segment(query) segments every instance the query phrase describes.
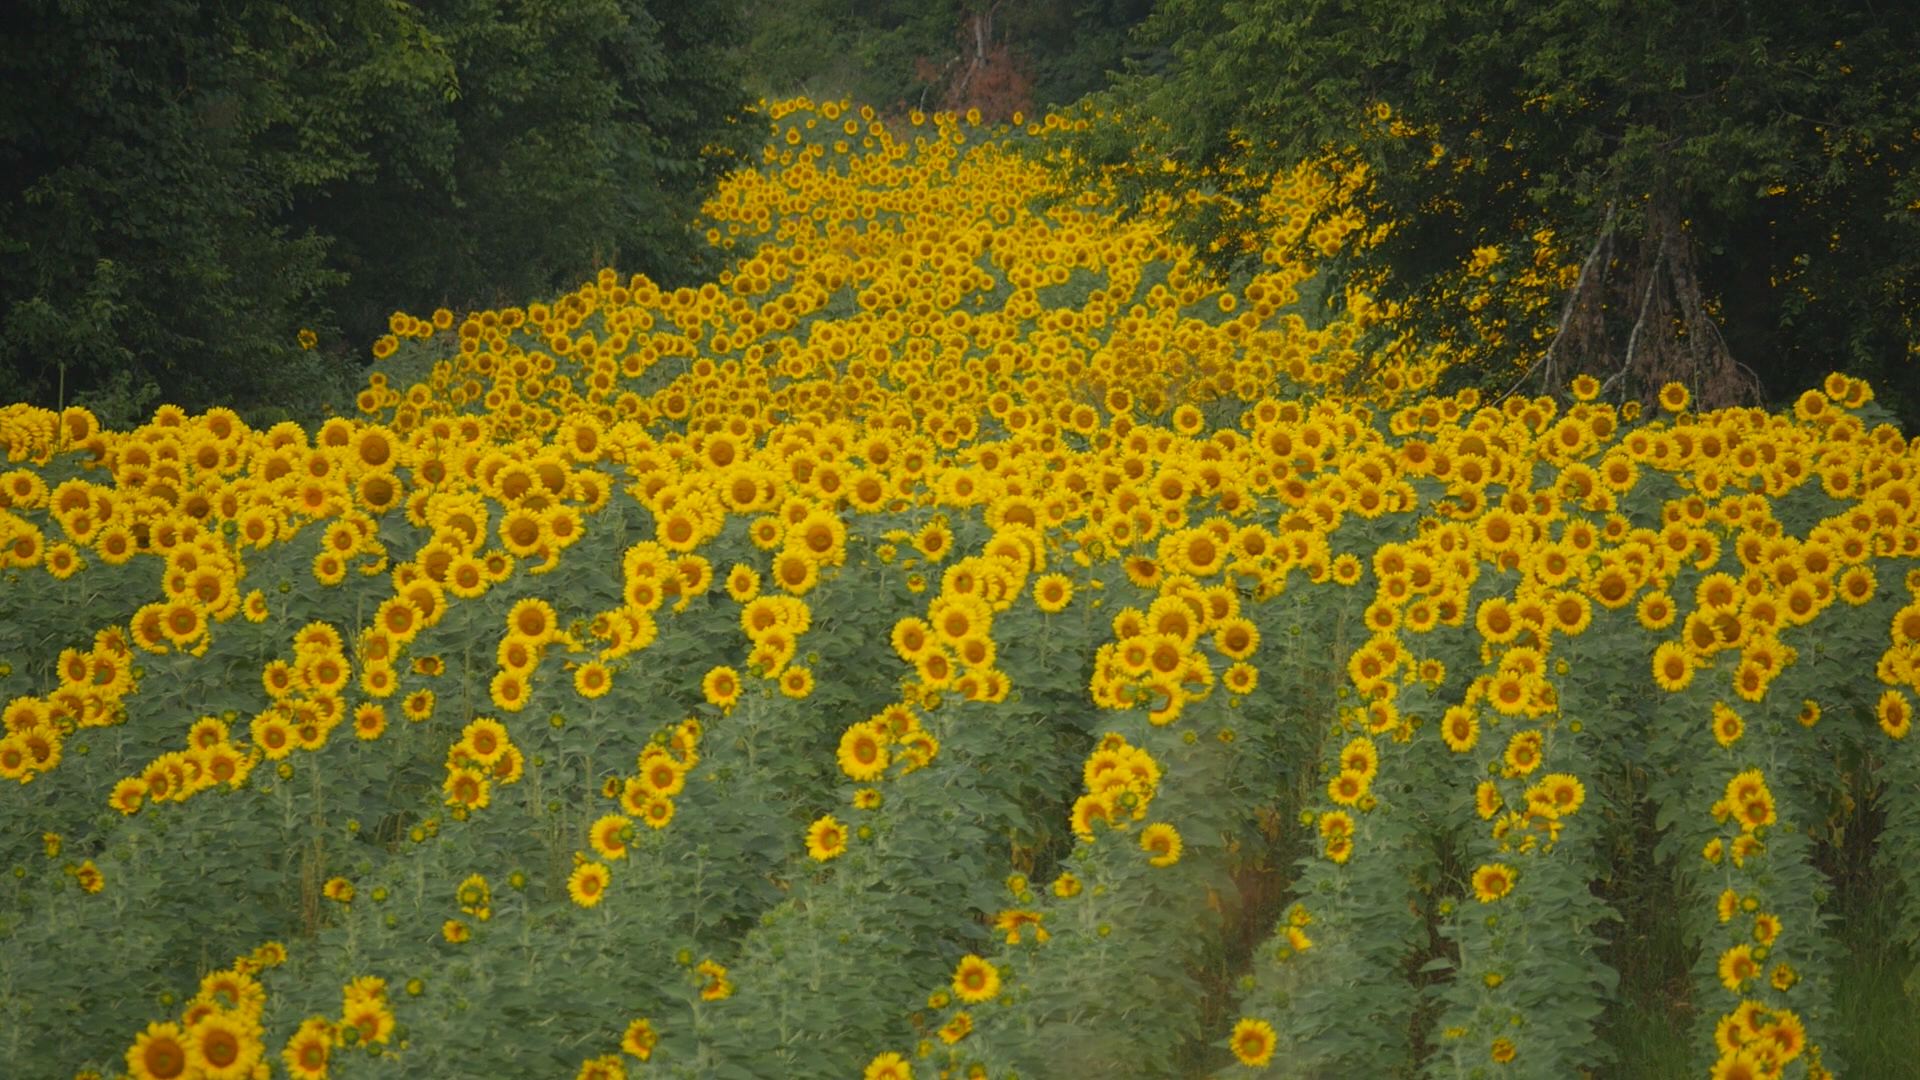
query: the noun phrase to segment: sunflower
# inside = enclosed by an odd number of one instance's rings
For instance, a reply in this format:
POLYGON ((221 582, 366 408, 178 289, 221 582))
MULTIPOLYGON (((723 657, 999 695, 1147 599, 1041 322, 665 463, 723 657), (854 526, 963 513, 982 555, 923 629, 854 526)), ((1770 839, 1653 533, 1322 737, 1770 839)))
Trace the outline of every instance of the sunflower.
POLYGON ((1163 822, 1150 824, 1142 831, 1139 842, 1142 849, 1150 854, 1149 863, 1156 867, 1171 866, 1179 861, 1183 848, 1181 837, 1173 825, 1163 822))
POLYGON ((591 700, 604 696, 611 689, 611 678, 609 670, 605 665, 596 661, 591 661, 580 665, 575 671, 573 680, 576 692, 583 698, 591 700))
POLYGON ((602 816, 595 821, 589 831, 590 844, 604 859, 615 860, 625 858, 633 836, 631 820, 623 815, 614 814, 602 816))
POLYGON ((138 1035, 133 1046, 125 1053, 128 1070, 136 1080, 172 1080, 186 1075, 189 1067, 189 1050, 185 1034, 178 1024, 162 1022, 149 1023, 145 1031, 138 1035))
POLYGON ((542 599, 530 597, 516 602, 508 613, 507 624, 509 631, 521 638, 543 645, 553 640, 558 628, 557 617, 553 607, 542 599))
POLYGON ((1512 889, 1515 876, 1513 870, 1505 864, 1492 863, 1482 865, 1473 872, 1471 883, 1476 899, 1482 903, 1490 903, 1505 897, 1512 889))
POLYGON ((741 691, 739 675, 733 668, 726 666, 716 666, 707 672, 701 683, 702 694, 708 702, 724 711, 730 711, 739 699, 741 691))
POLYGON ((354 725, 356 737, 363 741, 371 741, 379 739, 385 732, 387 724, 387 717, 384 707, 377 703, 367 702, 357 706, 354 715, 354 725))
POLYGON ((578 905, 584 908, 591 908, 599 904, 604 897, 605 890, 610 880, 610 872, 604 864, 588 861, 582 863, 574 869, 568 880, 567 887, 570 898, 578 905))
POLYGON ((454 596, 464 599, 474 599, 484 594, 492 584, 483 562, 471 554, 459 553, 452 556, 448 562, 445 577, 445 586, 454 596))
POLYGON ((402 701, 402 712, 410 722, 421 722, 431 718, 435 704, 435 692, 430 689, 421 689, 408 694, 402 701))
POLYGON ((527 558, 538 554, 546 537, 540 514, 524 505, 509 510, 500 521, 497 534, 504 548, 514 557, 527 558))
POLYGON ((917 617, 909 616, 897 621, 890 635, 891 644, 902 660, 913 664, 928 651, 937 647, 930 626, 923 620, 917 617))
POLYGON ((848 726, 841 739, 837 753, 837 760, 843 772, 856 782, 868 782, 883 775, 891 759, 883 732, 868 720, 848 726))
POLYGON ((630 1022, 623 1035, 621 1043, 622 1050, 644 1062, 649 1060, 658 1042, 658 1034, 648 1018, 639 1018, 630 1022))
POLYGON ((814 689, 814 677, 809 669, 797 666, 789 668, 782 673, 779 680, 781 694, 790 699, 805 699, 814 689))
POLYGON ((960 1009, 937 1032, 939 1039, 950 1045, 957 1043, 972 1033, 974 1025, 971 1013, 960 1009))
POLYGON ((1695 664, 1685 647, 1677 642, 1661 642, 1655 650, 1652 663, 1652 670, 1655 681, 1663 689, 1669 692, 1677 692, 1684 689, 1691 682, 1695 672, 1695 664))
POLYGON ((576 1075, 575 1080, 627 1080, 628 1075, 625 1065, 617 1055, 608 1054, 595 1057, 584 1061, 576 1075))
POLYGON ((282 1049, 281 1056, 289 1075, 296 1080, 323 1080, 327 1077, 331 1051, 335 1038, 335 1030, 332 1024, 323 1017, 311 1017, 304 1021, 282 1049))
POLYGON ((1738 774, 1727 782, 1721 805, 1738 821, 1745 832, 1751 833, 1755 828, 1776 824, 1775 804, 1760 769, 1749 769, 1738 774))
POLYGON ((1552 773, 1543 777, 1528 793, 1529 806, 1537 804, 1549 810, 1553 816, 1558 817, 1569 815, 1577 811, 1583 805, 1586 793, 1583 785, 1577 777, 1564 773, 1552 773))
POLYGON ((506 727, 498 721, 489 717, 479 717, 467 724, 463 729, 457 748, 479 765, 485 767, 491 767, 511 743, 506 727))
POLYGON ((294 733, 284 714, 276 709, 269 709, 257 715, 250 724, 250 731, 254 744, 259 747, 269 760, 281 760, 288 756, 294 748, 294 733))
POLYGON ((847 848, 847 835, 845 827, 830 814, 815 820, 808 828, 806 839, 808 853, 813 859, 823 862, 828 861, 844 853, 847 848))
POLYGON ((771 571, 773 581, 785 592, 795 597, 806 596, 820 581, 820 565, 807 550, 787 546, 775 557, 771 571))
POLYGON ((1724 748, 1730 749, 1744 734, 1744 721, 1740 715, 1722 702, 1716 702, 1713 707, 1710 724, 1712 732, 1717 743, 1724 748))
POLYGON ((258 1040, 244 1024, 224 1013, 215 1010, 197 1020, 187 1033, 189 1063, 206 1080, 239 1080, 250 1075, 254 1065, 259 1059, 262 1048, 258 1040))
POLYGON ((73 869, 74 878, 81 889, 88 894, 97 894, 105 888, 104 876, 93 861, 89 859, 73 869))
POLYGON ((700 990, 702 1000, 709 1001, 722 1000, 732 995, 734 988, 732 983, 727 977, 727 968, 710 959, 701 962, 695 969, 695 973, 702 977, 705 981, 700 990))
POLYGON ((1037 608, 1044 613, 1051 614, 1064 610, 1072 600, 1074 589, 1071 579, 1063 574, 1054 573, 1041 576, 1036 580, 1033 591, 1034 600, 1037 608))
POLYGON ((998 995, 1001 983, 1000 973, 996 967, 985 959, 973 954, 967 954, 959 963, 952 978, 952 989, 956 997, 963 1002, 973 1004, 989 1001, 998 995))
POLYGON ((491 890, 486 878, 480 874, 472 874, 462 881, 456 891, 456 899, 465 913, 476 915, 487 909, 491 898, 491 890))
POLYGON ((1367 793, 1369 785, 1368 778, 1358 772, 1344 769, 1329 781, 1327 790, 1329 798, 1337 804, 1344 806, 1355 806, 1367 793))
POLYGON ((726 579, 726 589, 731 599, 743 605, 758 597, 760 589, 760 577, 754 569, 744 564, 736 564, 729 572, 726 579))
POLYGON ((109 805, 122 814, 130 816, 138 812, 146 796, 147 788, 144 780, 137 777, 129 777, 116 782, 109 799, 109 805))
POLYGON ((1656 590, 1643 595, 1636 607, 1636 616, 1640 626, 1649 631, 1660 631, 1672 624, 1677 613, 1677 609, 1671 596, 1663 590, 1656 590))
POLYGON ((1717 972, 1722 985, 1732 993, 1743 993, 1745 984, 1761 975, 1760 963, 1754 958, 1752 947, 1743 943, 1732 947, 1723 952, 1717 963, 1717 972))
POLYGON ((1345 745, 1340 756, 1340 767, 1342 771, 1349 771, 1359 774, 1364 782, 1369 784, 1377 773, 1379 756, 1377 747, 1371 739, 1365 736, 1356 736, 1345 745))
POLYGON ((684 789, 687 767, 677 760, 665 749, 655 746, 643 753, 639 762, 639 782, 647 795, 669 796, 677 795, 684 789))
POLYGON ((489 684, 489 697, 495 707, 507 712, 517 712, 524 708, 529 694, 529 689, 526 679, 520 673, 502 670, 496 672, 489 684))
POLYGON ((953 544, 953 535, 944 518, 936 518, 921 529, 915 536, 913 542, 915 547, 928 562, 941 562, 951 551, 953 544))
POLYGON ((1896 689, 1888 689, 1880 696, 1876 708, 1876 715, 1880 728, 1890 737, 1896 740, 1905 739, 1911 728, 1913 711, 1911 703, 1904 693, 1896 689))
POLYGON ((1230 1039, 1230 1046, 1236 1058, 1244 1065, 1251 1068, 1265 1067, 1270 1061, 1277 1045, 1277 1035, 1272 1025, 1265 1020, 1254 1018, 1241 1018, 1234 1027, 1230 1039))
POLYGON ((675 805, 671 799, 661 796, 653 796, 648 798, 641 804, 638 813, 642 821, 649 827, 657 830, 666 827, 673 819, 675 812, 675 805))
POLYGON ((159 628, 174 648, 186 649, 205 634, 205 616, 201 609, 193 604, 182 600, 177 600, 164 607, 159 628))
POLYGON ((450 770, 443 784, 446 805, 470 811, 486 808, 490 804, 491 794, 489 781, 482 775, 469 768, 458 768, 450 770))
POLYGON ((914 1075, 912 1065, 898 1052, 884 1052, 874 1057, 867 1065, 862 1075, 862 1080, 913 1080, 914 1075))
POLYGON ((1479 722, 1472 709, 1458 705, 1447 708, 1441 722, 1441 731, 1443 739, 1450 750, 1456 753, 1463 753, 1472 749, 1477 742, 1479 733, 1479 722))

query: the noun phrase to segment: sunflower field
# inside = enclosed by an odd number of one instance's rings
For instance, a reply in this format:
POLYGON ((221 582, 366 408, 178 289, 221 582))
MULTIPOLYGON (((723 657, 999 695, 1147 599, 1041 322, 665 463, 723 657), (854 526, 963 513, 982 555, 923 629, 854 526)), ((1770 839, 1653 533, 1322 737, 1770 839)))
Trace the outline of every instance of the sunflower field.
MULTIPOLYGON (((696 289, 605 271, 566 295, 499 310, 394 314, 354 417, 252 430, 234 412, 161 409, 135 431, 104 431, 85 409, 0 408, 0 866, 0 1056, 6 1076, 259 1077, 1571 1077, 1616 1075, 1620 937, 1651 910, 1677 925, 1690 1073, 1725 1080, 1848 1075, 1838 1029, 1850 960, 1833 917, 1836 851, 1855 855, 1889 896, 1920 897, 1920 750, 1909 737, 1920 680, 1920 455, 1855 378, 1814 374, 1791 410, 1695 410, 1677 382, 1643 410, 1583 377, 1565 398, 1437 392, 1447 355, 1402 339, 1385 364, 1363 353, 1394 317, 1358 293, 1315 305, 1316 269, 1271 256, 1258 273, 1217 281, 1150 216, 1119 216, 1101 191, 1063 191, 1044 158, 1070 116, 989 128, 946 113, 890 125, 847 103, 773 103, 761 167, 733 175, 705 207, 707 235, 730 269, 696 289)), ((1276 181, 1264 209, 1280 237, 1341 186, 1307 166, 1276 181)), ((1487 287, 1547 293, 1568 271, 1545 244, 1487 287)), ((1912 900, 1890 920, 1902 949, 1920 936, 1912 900)))

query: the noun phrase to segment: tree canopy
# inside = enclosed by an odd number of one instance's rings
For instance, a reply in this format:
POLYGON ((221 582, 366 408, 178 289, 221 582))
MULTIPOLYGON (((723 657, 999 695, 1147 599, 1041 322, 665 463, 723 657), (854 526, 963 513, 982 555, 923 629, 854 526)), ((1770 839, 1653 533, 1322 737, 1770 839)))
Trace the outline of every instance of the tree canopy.
POLYGON ((1731 0, 1682 5, 1590 0, 1522 5, 1475 0, 1162 0, 1143 33, 1175 54, 1171 70, 1121 78, 1105 102, 1123 121, 1092 131, 1085 150, 1095 168, 1166 158, 1180 170, 1130 169, 1123 182, 1137 200, 1200 175, 1229 197, 1187 221, 1202 239, 1251 237, 1258 194, 1274 172, 1317 157, 1357 178, 1352 205, 1369 224, 1391 224, 1343 253, 1342 273, 1421 313, 1425 334, 1447 339, 1504 327, 1496 348, 1480 349, 1482 377, 1527 368, 1558 383, 1583 370, 1611 379, 1620 392, 1641 393, 1678 378, 1709 404, 1756 398, 1765 385, 1800 386, 1808 373, 1840 368, 1873 377, 1911 418, 1919 407, 1913 356, 1920 348, 1920 175, 1914 169, 1920 129, 1920 22, 1865 0, 1813 6, 1731 0), (1461 275, 1487 258, 1523 259, 1545 239, 1561 265, 1581 268, 1566 303, 1463 319, 1461 275))
POLYGON ((1065 105, 1105 86, 1107 75, 1143 49, 1130 35, 1152 10, 1152 0, 884 0, 855 4, 840 0, 754 0, 748 4, 747 70, 750 87, 765 95, 849 96, 887 111, 979 108, 990 119, 1005 119, 1011 112, 1065 105))
POLYGON ((746 100, 735 47, 743 28, 737 10, 680 0, 570 0, 526 6, 467 0, 299 0, 238 4, 201 0, 33 0, 13 7, 0 50, 0 399, 85 400, 112 415, 145 409, 161 396, 190 407, 309 399, 402 308, 461 307, 550 291, 611 261, 667 279, 693 277, 700 248, 686 231, 707 189, 759 135, 757 125, 741 122, 746 100), (302 352, 299 330, 318 330, 322 352, 302 352))

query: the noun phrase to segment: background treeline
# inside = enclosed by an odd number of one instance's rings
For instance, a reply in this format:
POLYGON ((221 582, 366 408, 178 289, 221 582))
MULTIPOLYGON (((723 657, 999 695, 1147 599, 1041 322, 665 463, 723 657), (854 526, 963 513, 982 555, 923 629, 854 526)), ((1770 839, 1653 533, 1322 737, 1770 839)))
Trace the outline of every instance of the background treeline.
POLYGON ((0 26, 0 401, 84 401, 121 422, 167 399, 196 409, 221 401, 264 413, 304 411, 352 379, 390 313, 540 296, 610 263, 677 281, 700 272, 699 247, 686 229, 710 185, 764 139, 760 124, 745 115, 741 12, 701 0, 415 0, 28 0, 7 5, 0 26), (296 336, 315 329, 321 348, 304 352, 296 336))
MULTIPOLYGON (((86 401, 113 423, 139 415, 163 397, 196 409, 220 400, 260 415, 310 409, 349 384, 390 312, 525 301, 612 264, 677 285, 710 273, 694 222, 701 199, 728 169, 751 162, 764 130, 749 103, 798 93, 871 102, 884 113, 977 108, 988 121, 1080 102, 1122 118, 1087 134, 1080 158, 1139 202, 1174 184, 1250 197, 1270 172, 1308 157, 1368 168, 1354 208, 1396 228, 1321 264, 1336 279, 1362 282, 1419 315, 1421 338, 1456 348, 1455 380, 1554 391, 1585 370, 1630 397, 1677 377, 1705 404, 1785 401, 1830 369, 1867 377, 1911 429, 1920 416, 1920 28, 1908 7, 1852 0, 1813 8, 1739 0, 1707 4, 1497 4, 1473 0, 1339 0, 1304 6, 1280 0, 285 0, 26 0, 9 6, 0 26, 0 400, 86 401), (1467 279, 1520 273, 1542 237, 1588 270, 1549 306, 1467 279), (317 350, 296 343, 301 328, 318 331, 317 350)), ((1183 226, 1221 272, 1256 253, 1251 219, 1194 203, 1183 226)))
MULTIPOLYGON (((1311 225, 1293 252, 1411 312, 1417 340, 1454 347, 1453 379, 1524 392, 1558 391, 1582 371, 1604 379, 1612 396, 1648 398, 1668 379, 1683 382, 1704 406, 1787 402, 1830 369, 1868 377, 1885 407, 1920 428, 1920 22, 1913 4, 1857 0, 1805 5, 1753 1, 1506 4, 1484 0, 1159 0, 1138 41, 1173 54, 1164 71, 1137 71, 1119 79, 1099 104, 1123 122, 1094 128, 1080 148, 1093 172, 1119 166, 1134 200, 1199 177, 1248 206, 1273 172, 1304 160, 1331 160, 1349 177, 1364 175, 1351 200, 1365 221, 1393 227, 1325 262, 1314 248, 1333 206, 1311 225), (1579 266, 1577 278, 1541 306, 1523 289, 1498 288, 1529 271, 1545 236, 1548 265, 1579 266), (1166 157, 1184 169, 1132 168, 1166 157)), ((1191 238, 1226 264, 1258 254, 1255 223, 1219 201, 1188 216, 1191 238)))
POLYGON ((1066 105, 1106 86, 1109 74, 1130 65, 1158 71, 1168 53, 1165 48, 1137 39, 1133 32, 1153 12, 1154 0, 748 0, 747 15, 750 32, 744 46, 750 90, 769 99, 804 93, 821 100, 846 96, 893 114, 912 109, 979 109, 985 121, 1006 120, 1013 113, 1066 105))

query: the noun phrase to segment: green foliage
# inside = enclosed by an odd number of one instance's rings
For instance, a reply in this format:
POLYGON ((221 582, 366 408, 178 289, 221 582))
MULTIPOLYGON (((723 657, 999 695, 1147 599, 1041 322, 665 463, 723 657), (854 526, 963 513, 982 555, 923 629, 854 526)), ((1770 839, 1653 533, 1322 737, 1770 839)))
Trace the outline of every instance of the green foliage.
POLYGON ((193 0, 24 5, 0 52, 0 398, 56 404, 78 400, 125 424, 162 398, 193 407, 292 405, 313 416, 323 401, 343 400, 350 355, 383 329, 393 308, 471 307, 507 296, 543 294, 612 262, 677 281, 705 271, 687 227, 704 195, 759 133, 746 122, 732 46, 742 27, 733 10, 689 3, 589 0, 514 8, 456 0, 409 5, 297 1, 229 8, 193 0), (326 359, 300 353, 296 331, 318 330, 326 359))
MULTIPOLYGON (((1619 239, 1604 261, 1615 284, 1603 301, 1605 330, 1584 343, 1583 366, 1603 372, 1621 364, 1651 276, 1691 262, 1701 306, 1722 329, 1731 353, 1778 393, 1799 384, 1801 372, 1840 366, 1886 384, 1911 384, 1920 304, 1917 133, 1920 129, 1920 31, 1864 2, 1821 6, 1417 3, 1353 0, 1315 4, 1166 0, 1145 29, 1175 52, 1173 71, 1122 78, 1108 102, 1126 121, 1091 134, 1086 147, 1095 166, 1172 158, 1190 170, 1128 174, 1131 197, 1190 183, 1192 172, 1241 202, 1190 213, 1189 228, 1235 252, 1259 229, 1252 202, 1275 171, 1320 158, 1370 170, 1355 200, 1371 221, 1393 223, 1393 231, 1337 268, 1417 307, 1422 330, 1445 339, 1462 327, 1458 273, 1476 247, 1529 252, 1535 232, 1552 229, 1562 262, 1578 264, 1602 233, 1619 239), (1680 246, 1658 261, 1662 236, 1680 246)), ((1559 304, 1510 311, 1512 344, 1488 360, 1499 371, 1532 361, 1563 312, 1559 304)), ((1910 391, 1898 407, 1911 421, 1919 404, 1910 391)))
POLYGON ((1021 90, 1017 107, 1031 110, 1064 105, 1102 87, 1127 58, 1142 59, 1148 54, 1131 41, 1131 31, 1151 14, 1152 0, 1033 0, 1016 4, 986 0, 891 0, 854 6, 834 0, 762 0, 748 5, 747 80, 751 90, 771 98, 803 93, 822 100, 846 96, 888 109, 944 107, 943 94, 984 44, 1008 48, 1021 90), (981 18, 982 40, 973 39, 973 22, 981 18))

